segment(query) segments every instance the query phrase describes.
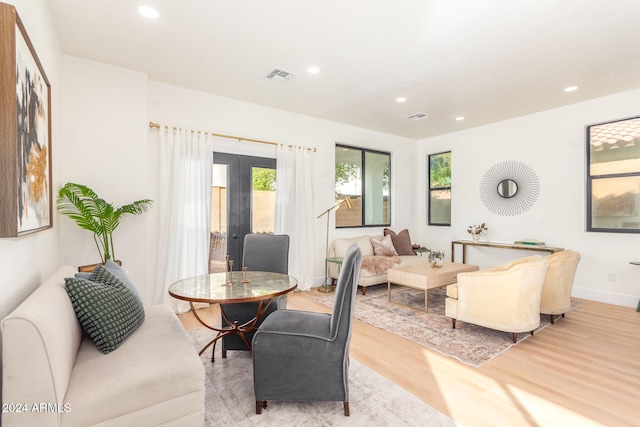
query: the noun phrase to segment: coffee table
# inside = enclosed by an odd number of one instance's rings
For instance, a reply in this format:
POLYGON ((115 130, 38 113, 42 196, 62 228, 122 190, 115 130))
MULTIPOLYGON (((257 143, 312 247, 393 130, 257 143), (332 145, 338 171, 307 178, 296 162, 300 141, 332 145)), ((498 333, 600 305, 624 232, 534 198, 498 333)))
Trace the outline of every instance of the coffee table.
POLYGON ((215 344, 222 337, 231 334, 238 334, 251 351, 251 345, 245 337, 246 333, 255 329, 258 321, 265 313, 273 298, 293 291, 297 286, 297 281, 294 277, 278 273, 255 271, 248 271, 245 276, 242 272, 224 273, 217 273, 192 277, 181 280, 171 285, 168 291, 172 297, 189 302, 192 312, 197 320, 205 327, 218 333, 199 353, 200 355, 209 347, 213 345, 212 362, 214 362, 215 344), (224 311, 222 304, 244 303, 245 302, 258 301, 256 316, 249 321, 242 324, 230 320, 224 311), (198 314, 193 303, 219 303, 221 312, 228 325, 222 327, 207 324, 198 314))
POLYGON ((479 271, 479 267, 475 265, 458 263, 445 261, 442 267, 437 268, 428 263, 423 263, 404 266, 400 266, 388 269, 387 273, 388 279, 388 300, 397 304, 406 305, 391 299, 391 283, 425 291, 425 312, 428 312, 428 290, 455 283, 457 282, 457 274, 463 272, 479 271))

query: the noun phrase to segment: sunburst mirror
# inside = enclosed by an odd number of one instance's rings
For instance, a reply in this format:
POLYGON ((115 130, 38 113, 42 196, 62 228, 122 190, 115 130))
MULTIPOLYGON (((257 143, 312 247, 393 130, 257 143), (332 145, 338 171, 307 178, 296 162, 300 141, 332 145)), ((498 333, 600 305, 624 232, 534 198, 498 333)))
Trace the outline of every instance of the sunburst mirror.
POLYGON ((493 213, 504 216, 512 216, 521 214, 533 206, 539 195, 540 187, 537 175, 528 165, 518 161, 504 161, 495 165, 484 174, 480 186, 480 194, 483 204, 493 213))

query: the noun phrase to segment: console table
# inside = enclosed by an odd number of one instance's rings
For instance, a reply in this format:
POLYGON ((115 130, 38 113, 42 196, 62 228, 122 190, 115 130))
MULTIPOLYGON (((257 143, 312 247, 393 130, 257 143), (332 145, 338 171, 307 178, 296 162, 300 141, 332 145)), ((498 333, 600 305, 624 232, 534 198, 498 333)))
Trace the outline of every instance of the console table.
POLYGON ((469 240, 454 240, 451 245, 451 261, 455 263, 455 245, 462 245, 462 263, 466 263, 467 246, 487 247, 496 248, 508 249, 523 250, 554 253, 564 250, 562 248, 543 246, 516 244, 493 242, 488 242, 469 240))

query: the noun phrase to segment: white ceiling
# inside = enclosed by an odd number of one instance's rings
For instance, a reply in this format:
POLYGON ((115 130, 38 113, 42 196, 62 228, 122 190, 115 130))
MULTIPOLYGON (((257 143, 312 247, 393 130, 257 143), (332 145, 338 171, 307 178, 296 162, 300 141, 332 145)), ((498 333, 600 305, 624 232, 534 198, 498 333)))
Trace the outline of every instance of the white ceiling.
POLYGON ((152 80, 333 121, 416 139, 420 139, 599 97, 640 87, 640 0, 180 0, 49 0, 64 53, 147 73, 152 80), (295 79, 280 84, 265 78, 275 67, 297 74, 295 79), (136 12, 139 4, 149 4, 159 9, 160 19, 148 20, 136 12), (415 122, 406 117, 419 112, 432 117, 415 122), (321 68, 319 74, 307 74, 306 69, 313 65, 321 68), (580 86, 578 91, 567 93, 562 90, 570 85, 580 86), (396 103, 396 97, 407 97, 406 103, 396 103))

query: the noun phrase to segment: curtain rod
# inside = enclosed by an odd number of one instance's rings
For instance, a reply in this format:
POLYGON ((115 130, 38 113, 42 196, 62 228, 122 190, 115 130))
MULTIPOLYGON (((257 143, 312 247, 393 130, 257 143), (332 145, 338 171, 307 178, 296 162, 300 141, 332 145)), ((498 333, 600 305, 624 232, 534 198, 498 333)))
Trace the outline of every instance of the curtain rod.
MULTIPOLYGON (((279 144, 275 142, 247 138, 236 136, 216 133, 196 130, 191 130, 191 132, 202 133, 208 135, 225 138, 232 139, 239 141, 253 142, 277 146, 279 144)), ((150 121, 149 124, 149 128, 155 128, 160 129, 161 125, 150 121)), ((307 148, 306 149, 311 151, 316 152, 316 148, 307 148)), ((180 129, 176 127, 172 127, 173 131, 180 129)), ((289 148, 293 148, 295 146, 288 145, 289 148)), ((169 126, 165 126, 165 128, 169 129, 169 126)))

